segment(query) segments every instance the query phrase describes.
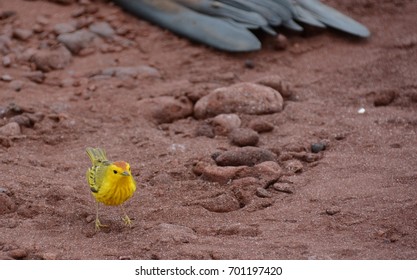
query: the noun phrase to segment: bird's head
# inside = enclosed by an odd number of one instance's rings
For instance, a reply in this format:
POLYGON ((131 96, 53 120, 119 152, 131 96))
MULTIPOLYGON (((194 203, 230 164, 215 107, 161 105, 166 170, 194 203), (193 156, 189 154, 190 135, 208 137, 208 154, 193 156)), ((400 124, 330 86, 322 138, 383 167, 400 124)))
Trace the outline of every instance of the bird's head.
POLYGON ((130 166, 127 162, 121 161, 116 161, 118 162, 113 162, 109 167, 109 172, 115 176, 127 177, 131 176, 131 171, 130 166))

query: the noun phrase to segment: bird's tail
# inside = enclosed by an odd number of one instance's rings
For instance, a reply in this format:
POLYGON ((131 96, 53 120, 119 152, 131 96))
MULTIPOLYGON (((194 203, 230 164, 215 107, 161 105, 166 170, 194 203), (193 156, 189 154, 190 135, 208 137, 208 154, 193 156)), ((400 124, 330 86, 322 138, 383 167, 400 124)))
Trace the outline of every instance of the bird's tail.
POLYGON ((103 162, 107 161, 107 159, 106 154, 104 150, 100 148, 94 148, 88 147, 87 146, 86 151, 92 163, 94 164, 98 162, 103 162))

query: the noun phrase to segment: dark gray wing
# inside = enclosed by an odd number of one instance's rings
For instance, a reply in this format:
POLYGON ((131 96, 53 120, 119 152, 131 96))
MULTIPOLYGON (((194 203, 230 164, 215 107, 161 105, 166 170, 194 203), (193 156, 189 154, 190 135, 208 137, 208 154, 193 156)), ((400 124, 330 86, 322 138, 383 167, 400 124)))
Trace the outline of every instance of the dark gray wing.
POLYGON ((261 44, 257 38, 250 30, 259 29, 271 34, 276 34, 272 27, 281 26, 297 31, 302 31, 303 27, 299 23, 306 24, 321 28, 328 26, 364 38, 370 35, 369 30, 363 25, 332 8, 323 4, 318 0, 112 0, 126 10, 173 32, 199 42, 221 50, 236 52, 243 51, 253 51, 261 48, 261 44))

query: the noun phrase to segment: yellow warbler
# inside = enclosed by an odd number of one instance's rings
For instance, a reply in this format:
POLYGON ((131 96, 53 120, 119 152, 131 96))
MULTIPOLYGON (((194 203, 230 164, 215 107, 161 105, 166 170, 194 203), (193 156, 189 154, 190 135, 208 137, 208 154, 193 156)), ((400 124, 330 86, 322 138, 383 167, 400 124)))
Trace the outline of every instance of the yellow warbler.
POLYGON ((88 184, 90 185, 90 189, 97 202, 96 209, 96 217, 95 226, 97 230, 105 226, 100 223, 98 216, 98 206, 99 202, 108 205, 115 206, 120 205, 124 215, 122 219, 126 225, 131 226, 131 221, 124 209, 122 204, 132 196, 136 189, 136 184, 131 172, 130 166, 127 162, 121 161, 111 162, 107 159, 105 151, 99 148, 92 148, 88 147, 86 151, 92 163, 92 167, 88 169, 86 175, 88 184))

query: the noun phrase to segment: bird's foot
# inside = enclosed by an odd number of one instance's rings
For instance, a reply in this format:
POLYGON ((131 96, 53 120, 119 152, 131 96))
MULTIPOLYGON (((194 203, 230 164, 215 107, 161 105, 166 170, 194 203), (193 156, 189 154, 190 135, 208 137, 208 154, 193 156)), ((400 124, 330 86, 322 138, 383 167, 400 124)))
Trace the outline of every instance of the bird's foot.
POLYGON ((124 222, 126 226, 132 227, 132 223, 130 218, 126 215, 123 217, 122 218, 122 219, 124 222))
POLYGON ((95 223, 95 227, 96 231, 100 231, 100 228, 105 227, 109 227, 106 225, 100 224, 102 223, 98 220, 100 219, 96 219, 95 223))

